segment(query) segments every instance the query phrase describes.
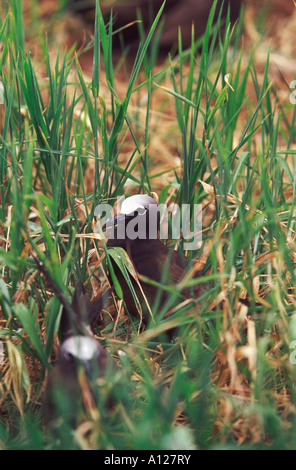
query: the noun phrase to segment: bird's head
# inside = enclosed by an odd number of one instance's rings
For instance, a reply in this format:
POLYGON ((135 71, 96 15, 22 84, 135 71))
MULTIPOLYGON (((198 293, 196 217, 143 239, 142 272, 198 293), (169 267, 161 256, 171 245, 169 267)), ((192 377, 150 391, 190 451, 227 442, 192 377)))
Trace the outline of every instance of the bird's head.
POLYGON ((116 217, 107 221, 103 228, 108 238, 108 245, 120 246, 125 247, 126 240, 147 240, 156 239, 158 234, 160 217, 159 208, 157 202, 151 196, 139 194, 138 195, 134 195, 124 200, 121 205, 120 210, 116 217))
POLYGON ((85 335, 78 335, 74 336, 71 336, 64 341, 63 342, 60 349, 59 362, 60 366, 64 368, 65 372, 77 367, 83 367, 89 379, 90 379, 94 376, 100 376, 104 374, 106 368, 107 354, 105 350, 98 341, 94 337, 85 335))

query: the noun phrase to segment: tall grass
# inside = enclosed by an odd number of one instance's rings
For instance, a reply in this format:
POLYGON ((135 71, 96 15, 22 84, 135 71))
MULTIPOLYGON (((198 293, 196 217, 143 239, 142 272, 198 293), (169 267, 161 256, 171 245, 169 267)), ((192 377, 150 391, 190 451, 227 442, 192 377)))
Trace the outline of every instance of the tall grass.
MULTIPOLYGON (((27 47, 21 0, 12 0, 11 5, 3 8, 0 25, 0 78, 4 86, 4 104, 0 110, 0 299, 1 305, 0 328, 0 447, 4 449, 36 449, 71 448, 102 449, 295 448, 295 367, 291 361, 295 331, 294 259, 295 153, 293 149, 295 112, 288 100, 285 106, 279 104, 276 90, 269 81, 269 55, 262 75, 257 72, 253 51, 247 58, 242 41, 242 20, 233 26, 227 17, 223 30, 219 29, 221 18, 214 24, 214 3, 203 40, 192 43, 190 50, 184 51, 180 33, 177 57, 169 57, 163 66, 156 65, 157 37, 153 36, 161 19, 162 6, 146 38, 140 27, 141 42, 123 92, 118 92, 117 72, 113 62, 112 19, 106 24, 97 2, 93 43, 93 67, 90 79, 86 78, 74 49, 65 52, 61 46, 53 61, 50 40, 45 36, 39 37, 43 73, 27 47), (163 312, 152 311, 157 323, 139 331, 140 321, 118 318, 96 332, 118 364, 118 372, 101 386, 97 414, 86 414, 82 425, 74 432, 65 428, 58 437, 49 435, 42 422, 42 404, 47 373, 56 357, 61 306, 37 268, 31 253, 38 257, 69 301, 72 291, 67 287, 80 278, 96 294, 105 277, 112 255, 100 241, 93 227, 95 208, 100 202, 115 202, 116 198, 129 193, 130 186, 136 192, 158 193, 159 203, 203 204, 203 243, 199 251, 187 253, 190 259, 201 261, 202 277, 187 280, 189 286, 199 282, 208 287, 200 299, 177 304, 175 289, 166 285, 173 299, 163 312), (156 171, 150 142, 162 130, 153 128, 154 106, 173 108, 174 130, 168 132, 168 148, 173 142, 179 155, 179 167, 156 171), (123 164, 121 155, 127 144, 133 148, 123 164), (115 403, 111 410, 106 406, 106 398, 110 395, 115 403), (143 95, 147 98, 143 115, 133 112, 143 108, 143 95), (174 326, 174 340, 169 340, 166 334, 174 326), (249 303, 248 308, 238 300, 246 297, 249 303), (256 101, 248 98, 250 89, 256 101)), ((113 277, 117 295, 121 297, 121 287, 113 277)))

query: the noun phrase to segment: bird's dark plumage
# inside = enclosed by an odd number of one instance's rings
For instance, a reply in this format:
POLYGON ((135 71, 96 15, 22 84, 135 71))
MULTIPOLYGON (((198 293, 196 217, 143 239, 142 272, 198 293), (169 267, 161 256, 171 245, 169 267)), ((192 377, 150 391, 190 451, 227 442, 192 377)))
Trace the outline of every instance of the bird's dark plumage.
MULTIPOLYGON (((160 52, 166 52, 173 47, 178 48, 178 29, 181 28, 182 38, 182 43, 184 48, 190 47, 192 38, 192 25, 194 22, 194 31, 196 40, 204 34, 212 5, 214 0, 168 0, 165 5, 161 19, 163 22, 161 34, 159 40, 160 52)), ((113 11, 113 31, 120 28, 124 28, 121 32, 125 42, 131 46, 137 47, 139 42, 138 23, 133 23, 138 20, 138 13, 140 10, 142 21, 146 34, 151 26, 152 22, 163 3, 163 0, 117 0, 110 2, 101 2, 101 9, 108 23, 111 10, 113 11)), ((222 18, 226 18, 228 6, 230 6, 230 18, 233 23, 238 17, 240 12, 242 0, 218 0, 214 22, 217 20, 218 14, 222 5, 222 18)), ((69 5, 75 11, 84 17, 87 22, 93 23, 95 17, 93 8, 95 5, 95 0, 84 2, 80 0, 69 0, 69 5)), ((120 38, 117 33, 113 38, 113 46, 120 45, 120 38)))
MULTIPOLYGON (((108 237, 108 232, 114 230, 110 238, 108 238, 107 247, 121 247, 127 252, 131 260, 138 275, 148 278, 161 285, 177 285, 185 275, 189 267, 189 263, 186 257, 179 252, 172 249, 167 246, 158 238, 149 238, 149 212, 158 208, 157 204, 155 200, 146 195, 135 195, 125 200, 120 212, 118 216, 111 220, 105 225, 106 235, 108 237), (146 235, 142 229, 143 235, 131 240, 127 235, 123 238, 118 236, 122 228, 122 224, 126 225, 135 218, 133 217, 145 218, 146 235)), ((118 266, 114 263, 113 267, 117 278, 121 285, 123 292, 125 302, 129 313, 135 316, 139 315, 133 296, 118 266)), ((141 280, 141 286, 151 308, 157 296, 158 287, 141 280)), ((145 307, 143 296, 136 282, 134 280, 133 285, 138 298, 143 306, 145 307)), ((160 305, 164 304, 168 297, 168 293, 164 289, 161 294, 160 305)), ((184 296, 188 298, 190 295, 189 289, 184 288, 180 294, 180 299, 184 296)), ((200 290, 200 286, 194 290, 197 296, 200 290)), ((159 216, 154 218, 159 225, 159 216)))

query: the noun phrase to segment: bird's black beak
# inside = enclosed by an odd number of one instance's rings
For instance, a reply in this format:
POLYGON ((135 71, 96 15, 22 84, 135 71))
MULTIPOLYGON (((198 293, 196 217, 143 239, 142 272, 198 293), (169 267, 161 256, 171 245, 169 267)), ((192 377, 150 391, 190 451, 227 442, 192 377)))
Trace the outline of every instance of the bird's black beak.
MULTIPOLYGON (((133 218, 133 216, 120 213, 113 218, 109 220, 103 225, 102 229, 106 238, 108 239, 108 243, 110 247, 115 241, 122 241, 126 240, 126 226, 129 221, 133 218)), ((113 245, 116 246, 118 245, 113 245)))
POLYGON ((93 372, 92 361, 90 360, 86 360, 82 361, 82 364, 81 364, 85 372, 86 376, 89 381, 93 380, 93 372))
POLYGON ((109 228, 115 228, 119 225, 121 225, 125 224, 128 220, 132 219, 132 216, 127 215, 119 213, 118 215, 113 218, 108 220, 103 226, 102 229, 103 231, 107 231, 111 229, 109 228))

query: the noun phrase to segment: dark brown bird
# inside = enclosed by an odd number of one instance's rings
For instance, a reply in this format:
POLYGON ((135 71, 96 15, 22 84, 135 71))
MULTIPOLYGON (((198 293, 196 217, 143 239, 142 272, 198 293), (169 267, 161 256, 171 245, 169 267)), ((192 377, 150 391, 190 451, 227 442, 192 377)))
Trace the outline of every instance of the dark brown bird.
MULTIPOLYGON (((210 11, 213 4, 213 0, 167 0, 162 15, 163 27, 160 39, 160 51, 165 52, 178 45, 178 29, 181 27, 183 47, 188 48, 191 44, 191 31, 193 22, 196 39, 202 36, 205 31, 210 11)), ((108 22, 112 7, 114 20, 113 31, 120 29, 137 20, 137 12, 140 11, 144 29, 147 32, 162 4, 164 0, 116 0, 111 3, 102 1, 100 3, 102 12, 105 16, 108 22)), ((214 22, 217 19, 220 9, 223 3, 222 14, 222 18, 226 17, 228 7, 230 4, 230 18, 232 23, 238 18, 241 7, 241 0, 219 0, 217 5, 214 22)), ((90 22, 94 23, 94 10, 95 0, 90 0, 84 3, 79 0, 70 0, 69 4, 73 10, 77 12, 90 22)), ((138 46, 139 40, 138 26, 136 23, 122 30, 122 34, 126 44, 138 46)), ((113 39, 114 45, 119 44, 119 38, 116 34, 113 39)))
POLYGON ((91 305, 87 294, 82 283, 78 283, 75 289, 72 305, 63 300, 64 305, 61 320, 61 328, 62 340, 58 359, 49 373, 46 385, 44 408, 44 424, 52 431, 56 431, 61 426, 67 426, 75 429, 82 414, 86 412, 95 413, 98 395, 97 380, 103 377, 113 369, 113 362, 110 357, 100 343, 91 332, 90 324, 100 312, 104 305, 105 295, 98 299, 95 304, 91 305))
MULTIPOLYGON (((134 195, 124 200, 119 214, 113 219, 108 221, 103 228, 108 239, 107 247, 121 247, 126 251, 138 275, 149 279, 165 288, 178 285, 184 277, 189 268, 189 262, 183 254, 168 247, 157 238, 160 216, 158 206, 155 200, 147 195, 134 195), (150 223, 154 221, 154 228, 150 223)), ((139 313, 131 291, 119 267, 114 262, 113 267, 117 278, 122 288, 125 303, 130 314, 139 318, 139 313)), ((163 306, 171 296, 165 289, 159 291, 159 287, 140 280, 142 289, 151 309, 160 292, 159 307, 163 306)), ((133 286, 144 311, 146 302, 137 283, 133 281, 133 286)), ((175 290, 177 298, 181 299, 192 297, 189 288, 183 288, 178 297, 178 289, 175 290)), ((196 285, 194 296, 200 295, 201 287, 196 285)), ((146 323, 149 317, 146 311, 143 319, 146 323)))

